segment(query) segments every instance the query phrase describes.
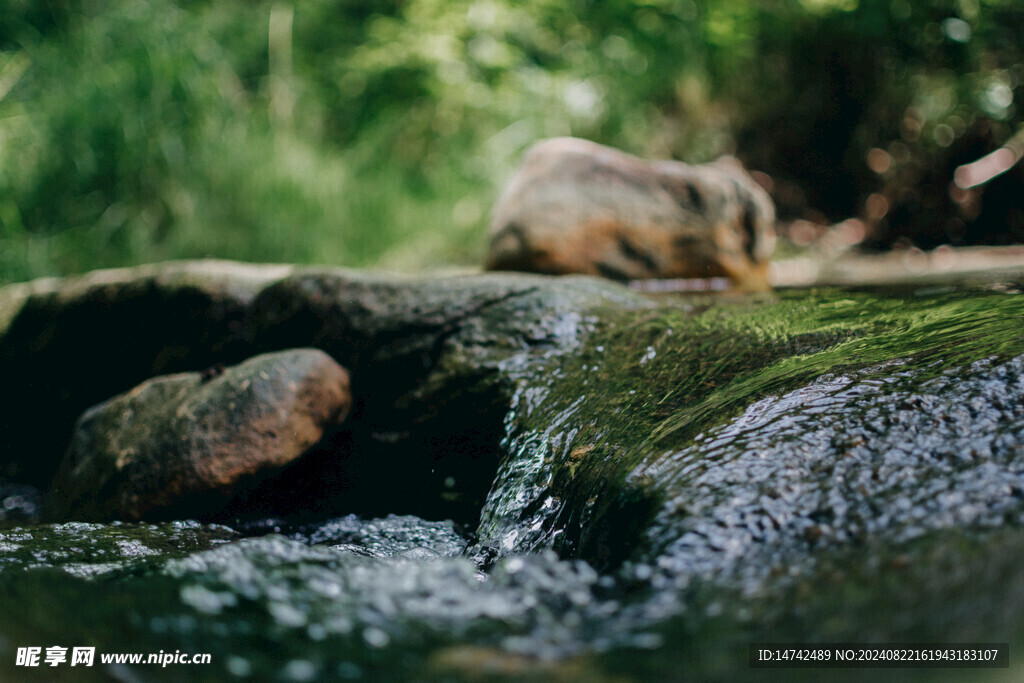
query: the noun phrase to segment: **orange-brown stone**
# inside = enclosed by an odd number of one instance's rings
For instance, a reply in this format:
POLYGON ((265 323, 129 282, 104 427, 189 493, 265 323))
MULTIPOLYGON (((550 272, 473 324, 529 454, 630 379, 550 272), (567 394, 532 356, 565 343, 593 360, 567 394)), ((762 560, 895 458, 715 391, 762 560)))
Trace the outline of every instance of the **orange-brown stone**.
POLYGON ((558 138, 539 142, 528 151, 523 164, 507 186, 493 211, 488 269, 515 270, 553 274, 586 273, 622 280, 662 278, 689 278, 730 277, 739 288, 754 290, 767 289, 767 264, 774 247, 774 207, 767 193, 733 160, 722 159, 710 164, 693 166, 674 161, 648 161, 602 145, 575 138, 558 138))
POLYGON ((49 506, 50 518, 89 521, 115 519, 134 520, 175 516, 197 517, 216 512, 238 491, 300 458, 323 438, 326 431, 344 420, 351 405, 348 373, 327 354, 315 349, 299 349, 257 356, 224 371, 184 373, 154 378, 85 412, 77 423, 72 441, 54 481, 49 506))

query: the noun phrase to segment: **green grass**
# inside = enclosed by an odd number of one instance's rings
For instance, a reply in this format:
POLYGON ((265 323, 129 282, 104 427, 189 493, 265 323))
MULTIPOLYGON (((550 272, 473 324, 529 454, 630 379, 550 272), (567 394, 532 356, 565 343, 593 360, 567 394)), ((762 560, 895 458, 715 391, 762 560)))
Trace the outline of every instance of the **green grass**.
POLYGON ((864 165, 866 151, 898 142, 910 152, 910 165, 928 165, 936 146, 934 130, 961 132, 979 115, 991 118, 995 140, 1022 121, 1020 12, 1005 0, 965 3, 815 2, 804 0, 724 0, 707 8, 693 2, 618 0, 605 2, 534 0, 306 0, 299 4, 276 0, 86 0, 82 2, 7 0, 0 12, 0 283, 169 259, 206 257, 415 270, 479 264, 486 249, 488 212, 501 186, 530 142, 558 135, 579 135, 646 156, 700 162, 735 151, 768 172, 792 175, 812 197, 833 174, 834 210, 847 212, 883 182, 864 165), (908 104, 923 120, 919 139, 899 141, 908 104), (972 29, 968 43, 942 36, 941 22, 950 17, 972 29), (840 102, 831 92, 837 77, 861 88, 840 102), (797 131, 796 149, 786 149, 785 130, 797 131))
POLYGON ((47 232, 17 229, 15 221, 3 221, 8 227, 0 241, 0 282, 172 259, 216 257, 256 262, 287 262, 385 268, 404 271, 480 264, 486 245, 486 224, 494 186, 467 178, 454 163, 433 169, 428 179, 395 168, 358 159, 358 153, 320 149, 286 132, 256 131, 235 125, 204 144, 189 174, 164 180, 156 206, 132 207, 116 203, 104 210, 97 220, 47 232))

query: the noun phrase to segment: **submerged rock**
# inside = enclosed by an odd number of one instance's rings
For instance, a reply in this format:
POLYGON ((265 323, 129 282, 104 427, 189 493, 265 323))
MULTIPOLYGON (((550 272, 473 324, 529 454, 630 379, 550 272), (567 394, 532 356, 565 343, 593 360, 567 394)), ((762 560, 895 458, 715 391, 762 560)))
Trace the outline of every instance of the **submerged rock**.
POLYGON ((486 267, 496 270, 518 270, 553 274, 586 273, 615 279, 688 278, 730 277, 739 287, 751 290, 768 289, 767 264, 774 248, 774 207, 767 193, 736 163, 724 160, 696 167, 673 161, 649 162, 605 146, 575 138, 555 138, 534 145, 496 205, 491 225, 492 239, 486 267))
POLYGON ((321 350, 301 349, 257 356, 229 369, 158 377, 89 410, 78 420, 68 453, 55 478, 51 494, 51 516, 58 519, 95 520, 207 516, 225 505, 229 498, 261 476, 277 471, 300 457, 346 418, 351 405, 348 373, 321 350))

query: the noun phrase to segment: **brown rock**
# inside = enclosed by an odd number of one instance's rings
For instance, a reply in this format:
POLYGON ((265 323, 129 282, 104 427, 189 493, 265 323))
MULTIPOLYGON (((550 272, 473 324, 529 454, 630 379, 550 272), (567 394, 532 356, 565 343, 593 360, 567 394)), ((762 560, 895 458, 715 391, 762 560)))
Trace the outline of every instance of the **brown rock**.
POLYGON ((602 145, 576 138, 558 138, 539 142, 528 151, 523 164, 495 206, 491 228, 492 240, 487 266, 491 270, 517 270, 554 274, 579 273, 599 275, 619 280, 661 278, 701 278, 728 276, 742 289, 767 290, 767 264, 774 247, 774 207, 767 193, 743 171, 738 162, 727 160, 696 166, 673 161, 650 162, 602 145))
POLYGON ((579 320, 584 310, 651 308, 651 300, 608 281, 585 277, 550 278, 527 274, 485 273, 452 277, 397 277, 330 267, 305 268, 209 261, 169 263, 0 287, 0 375, 7 390, 0 394, 0 478, 48 491, 67 451, 77 419, 89 408, 157 376, 199 371, 221 362, 230 367, 260 353, 307 347, 321 348, 373 390, 361 393, 358 425, 354 418, 284 471, 235 496, 210 518, 265 509, 268 514, 287 514, 305 506, 312 512, 388 511, 403 510, 430 519, 453 519, 473 523, 494 479, 511 387, 502 368, 511 360, 544 348, 544 357, 571 352, 586 340, 590 328, 579 320))
MULTIPOLYGON (((0 476, 42 488, 50 484, 71 438, 73 423, 86 409, 125 391, 152 377, 197 370, 222 362, 232 366, 266 349, 253 349, 245 342, 247 312, 257 294, 269 284, 289 276, 292 266, 247 264, 206 260, 173 262, 93 272, 66 278, 50 278, 0 287, 0 377, 7 391, 0 395, 0 476), (46 429, 38 428, 44 416, 46 429)), ((273 350, 315 345, 310 339, 273 350)))
POLYGON ((344 420, 351 405, 348 373, 327 354, 315 349, 299 349, 257 356, 229 369, 157 377, 86 411, 77 422, 72 442, 53 483, 49 513, 55 519, 95 520, 203 516, 225 505, 232 495, 302 456, 323 438, 325 431, 344 420))

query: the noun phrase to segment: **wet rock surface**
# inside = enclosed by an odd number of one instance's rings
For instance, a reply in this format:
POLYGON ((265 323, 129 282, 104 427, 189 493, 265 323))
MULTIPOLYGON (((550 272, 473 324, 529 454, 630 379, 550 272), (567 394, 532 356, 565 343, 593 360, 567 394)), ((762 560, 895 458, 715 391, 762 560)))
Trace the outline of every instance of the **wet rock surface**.
POLYGON ((673 161, 649 162, 609 147, 577 138, 557 138, 537 143, 528 150, 521 168, 507 185, 493 212, 488 268, 557 274, 584 273, 620 280, 662 278, 701 278, 728 276, 741 288, 756 290, 768 289, 766 267, 774 246, 774 207, 767 193, 733 159, 695 166, 673 161))
POLYGON ((751 582, 813 562, 823 549, 885 541, 896 547, 934 531, 954 529, 993 529, 1024 524, 1024 355, 999 364, 988 358, 965 368, 948 369, 929 379, 922 369, 909 370, 902 361, 850 375, 825 376, 798 390, 757 402, 732 421, 698 436, 689 448, 643 463, 628 478, 654 482, 671 496, 660 509, 636 557, 654 557, 672 573, 701 577, 728 575, 751 582))
POLYGON ((86 411, 77 422, 71 444, 53 483, 48 516, 55 519, 97 520, 189 517, 208 516, 226 505, 240 491, 298 459, 343 422, 351 406, 349 374, 326 354, 318 349, 299 349, 256 356, 236 366, 155 378, 86 411))
POLYGON ((379 519, 367 519, 351 514, 324 521, 291 521, 269 518, 240 524, 238 529, 247 536, 273 533, 301 543, 326 545, 367 557, 388 557, 396 555, 419 558, 460 556, 466 549, 466 539, 456 531, 451 521, 429 522, 413 516, 388 515, 379 519))
MULTIPOLYGON (((304 458, 247 499, 253 507, 217 525, 27 525, 0 531, 0 611, 24 617, 0 626, 0 671, 10 671, 15 644, 88 641, 107 652, 175 650, 214 653, 214 664, 187 670, 199 680, 252 677, 287 680, 529 677, 601 680, 678 678, 681 672, 706 680, 758 679, 746 663, 749 642, 1024 642, 1024 412, 1024 301, 1016 284, 972 289, 817 290, 748 297, 689 296, 649 299, 595 281, 489 276, 405 283, 332 271, 290 273, 259 288, 245 309, 239 341, 252 351, 314 344, 351 368, 355 407, 342 440, 304 458), (263 503, 272 499, 292 506, 267 515, 263 503), (340 445, 350 455, 340 463, 329 454, 340 445)), ((143 680, 173 680, 182 670, 131 667, 128 673, 143 680)), ((124 674, 99 668, 96 678, 124 674)))
POLYGON ((83 578, 122 574, 143 567, 150 561, 160 564, 170 558, 204 550, 238 539, 241 534, 224 525, 204 525, 194 521, 176 521, 159 524, 127 524, 119 522, 107 524, 77 522, 4 528, 0 533, 0 573, 9 572, 56 570, 83 578))

